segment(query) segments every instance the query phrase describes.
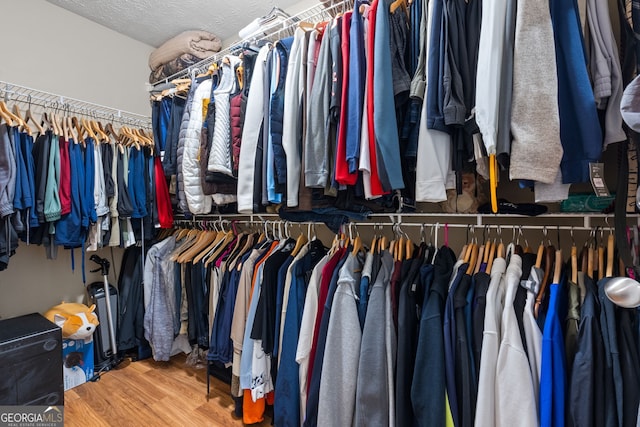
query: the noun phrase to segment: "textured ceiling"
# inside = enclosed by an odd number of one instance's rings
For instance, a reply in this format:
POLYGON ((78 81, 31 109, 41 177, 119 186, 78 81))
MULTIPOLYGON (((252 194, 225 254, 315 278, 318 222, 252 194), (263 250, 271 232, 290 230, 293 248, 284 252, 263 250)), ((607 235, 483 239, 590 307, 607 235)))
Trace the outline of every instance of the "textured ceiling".
POLYGON ((157 47, 170 38, 186 30, 204 30, 214 33, 224 41, 236 39, 239 30, 256 18, 266 15, 276 5, 285 10, 291 6, 298 4, 302 0, 180 0, 176 1, 146 0, 47 0, 49 2, 127 36, 152 46, 157 47))

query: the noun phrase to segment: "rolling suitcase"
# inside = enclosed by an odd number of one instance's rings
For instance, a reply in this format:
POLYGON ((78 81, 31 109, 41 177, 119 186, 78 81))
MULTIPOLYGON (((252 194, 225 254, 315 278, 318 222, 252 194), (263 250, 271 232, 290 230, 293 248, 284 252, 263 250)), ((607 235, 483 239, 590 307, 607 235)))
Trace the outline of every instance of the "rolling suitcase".
MULTIPOLYGON (((110 368, 114 354, 109 334, 107 308, 103 282, 93 282, 87 286, 88 305, 95 304, 96 308, 95 312, 100 323, 94 334, 94 360, 96 373, 110 368)), ((114 313, 118 313, 118 291, 113 285, 109 285, 109 293, 111 309, 114 313)), ((112 316, 113 331, 117 331, 117 316, 112 316)))

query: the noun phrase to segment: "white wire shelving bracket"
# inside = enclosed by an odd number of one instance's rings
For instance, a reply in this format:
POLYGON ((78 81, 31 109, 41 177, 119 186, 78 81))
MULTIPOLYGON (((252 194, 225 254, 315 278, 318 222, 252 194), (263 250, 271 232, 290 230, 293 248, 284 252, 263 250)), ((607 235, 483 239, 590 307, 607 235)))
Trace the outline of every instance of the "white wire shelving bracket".
POLYGON ((151 129, 151 118, 144 115, 69 97, 12 83, 3 81, 0 81, 0 98, 6 102, 17 102, 27 106, 34 105, 64 113, 79 115, 101 120, 148 129, 151 129))

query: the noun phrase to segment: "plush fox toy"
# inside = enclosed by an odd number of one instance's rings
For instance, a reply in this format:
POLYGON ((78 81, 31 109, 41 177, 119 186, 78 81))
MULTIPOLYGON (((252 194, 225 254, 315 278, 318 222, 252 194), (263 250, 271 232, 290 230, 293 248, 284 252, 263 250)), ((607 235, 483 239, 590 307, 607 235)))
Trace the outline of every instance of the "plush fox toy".
POLYGON ((78 303, 62 303, 48 310, 44 315, 46 318, 62 328, 62 332, 63 338, 83 340, 89 339, 96 329, 99 324, 98 319, 94 312, 95 305, 88 306, 78 303))

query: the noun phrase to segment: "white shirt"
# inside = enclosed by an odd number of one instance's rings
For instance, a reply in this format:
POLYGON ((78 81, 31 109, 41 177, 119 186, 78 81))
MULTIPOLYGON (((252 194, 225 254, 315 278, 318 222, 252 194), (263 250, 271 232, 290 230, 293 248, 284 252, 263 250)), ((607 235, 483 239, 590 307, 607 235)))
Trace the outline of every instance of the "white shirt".
POLYGON ((486 298, 485 316, 478 389, 478 397, 476 407, 475 427, 483 426, 492 427, 496 426, 495 401, 495 387, 497 360, 501 338, 501 320, 504 304, 504 293, 505 289, 504 276, 506 265, 504 258, 495 258, 491 272, 491 279, 486 298))
POLYGON ((522 274, 522 259, 518 254, 511 255, 509 266, 505 275, 506 291, 501 326, 502 338, 500 344, 497 361, 495 387, 495 426, 538 426, 538 420, 536 403, 527 354, 525 353, 513 304, 522 274))

